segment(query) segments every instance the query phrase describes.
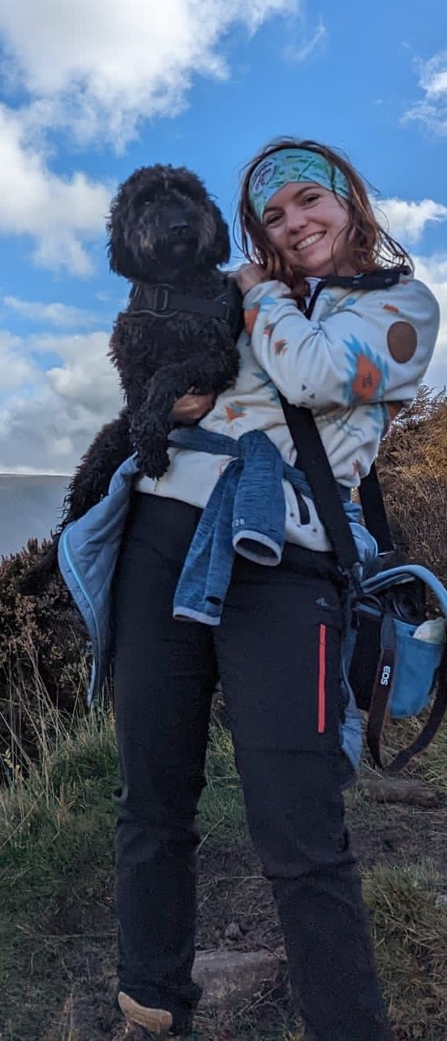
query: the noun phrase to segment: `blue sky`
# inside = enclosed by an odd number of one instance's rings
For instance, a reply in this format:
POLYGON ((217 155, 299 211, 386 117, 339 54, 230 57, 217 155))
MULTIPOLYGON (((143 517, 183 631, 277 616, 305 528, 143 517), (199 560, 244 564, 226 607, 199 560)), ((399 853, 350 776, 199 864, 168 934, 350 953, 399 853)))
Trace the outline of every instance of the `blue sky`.
POLYGON ((443 318, 438 347, 426 381, 436 389, 447 383, 447 19, 444 0, 378 0, 371 6, 352 0, 324 0, 316 6, 300 0, 105 0, 16 0, 0 8, 0 472, 71 473, 101 424, 116 414, 120 401, 116 375, 106 356, 112 320, 127 299, 128 283, 109 272, 105 247, 105 217, 116 186, 138 166, 158 162, 189 166, 201 175, 232 223, 241 167, 268 139, 281 133, 313 138, 342 148, 377 191, 391 232, 409 248, 416 260, 418 275, 428 282, 440 300, 443 318))

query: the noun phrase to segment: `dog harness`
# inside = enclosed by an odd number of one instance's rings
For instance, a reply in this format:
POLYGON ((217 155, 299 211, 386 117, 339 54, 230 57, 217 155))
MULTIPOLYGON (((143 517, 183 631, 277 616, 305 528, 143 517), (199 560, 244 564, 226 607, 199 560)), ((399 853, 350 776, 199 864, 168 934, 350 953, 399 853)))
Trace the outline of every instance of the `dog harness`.
POLYGON ((149 314, 155 317, 167 318, 171 317, 177 312, 195 313, 215 318, 220 321, 227 323, 231 322, 235 299, 234 291, 230 282, 226 291, 221 295, 213 299, 202 298, 192 294, 178 292, 172 285, 161 283, 152 285, 144 283, 136 283, 131 290, 130 299, 132 306, 126 318, 132 318, 144 314, 149 314))

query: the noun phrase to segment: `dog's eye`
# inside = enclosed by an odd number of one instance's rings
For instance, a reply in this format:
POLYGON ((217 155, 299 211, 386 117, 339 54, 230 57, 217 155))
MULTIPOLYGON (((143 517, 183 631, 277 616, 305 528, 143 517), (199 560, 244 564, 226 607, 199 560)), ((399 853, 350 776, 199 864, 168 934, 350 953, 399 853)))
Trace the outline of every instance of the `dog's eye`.
POLYGON ((152 196, 146 191, 138 197, 137 196, 136 203, 137 207, 141 209, 148 206, 152 204, 154 200, 152 196))

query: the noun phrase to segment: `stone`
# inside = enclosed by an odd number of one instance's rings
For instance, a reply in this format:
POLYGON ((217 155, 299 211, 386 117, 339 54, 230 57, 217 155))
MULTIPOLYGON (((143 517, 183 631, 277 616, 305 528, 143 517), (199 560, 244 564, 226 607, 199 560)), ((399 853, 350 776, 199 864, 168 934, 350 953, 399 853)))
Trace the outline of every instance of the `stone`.
POLYGON ((238 923, 236 922, 230 922, 225 931, 225 939, 231 941, 235 941, 240 940, 242 936, 242 932, 238 923))
POLYGON ((373 801, 387 803, 413 805, 429 808, 436 808, 439 804, 439 796, 437 792, 422 780, 379 775, 359 778, 358 788, 365 797, 373 801))
POLYGON ((193 978, 203 989, 201 1004, 204 1008, 223 1009, 234 1009, 256 994, 266 984, 274 984, 279 968, 279 961, 276 955, 266 950, 244 952, 220 949, 212 951, 197 952, 193 970, 193 978))

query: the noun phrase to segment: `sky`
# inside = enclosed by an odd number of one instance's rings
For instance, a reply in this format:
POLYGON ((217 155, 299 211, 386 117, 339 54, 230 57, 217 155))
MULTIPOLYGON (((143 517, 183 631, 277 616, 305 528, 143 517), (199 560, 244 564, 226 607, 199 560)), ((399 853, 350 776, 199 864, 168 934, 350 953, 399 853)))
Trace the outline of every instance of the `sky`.
POLYGON ((117 376, 106 353, 114 316, 126 303, 130 284, 108 270, 105 221, 116 187, 138 167, 157 162, 188 166, 200 175, 232 225, 242 167, 270 138, 284 134, 317 140, 342 149, 365 178, 390 230, 414 255, 417 275, 429 284, 441 303, 442 321, 438 345, 425 382, 436 391, 447 385, 447 19, 444 0, 376 0, 372 5, 353 0, 322 0, 315 6, 304 0, 11 0, 0 5, 0 473, 71 474, 101 425, 116 415, 121 402, 117 376))

